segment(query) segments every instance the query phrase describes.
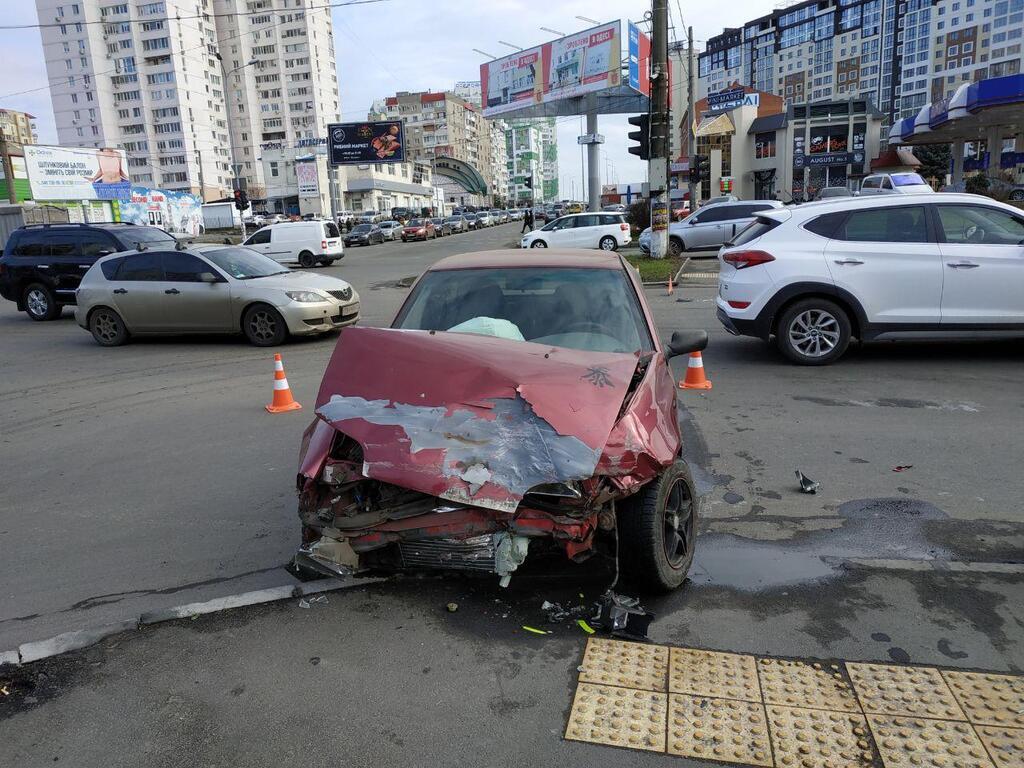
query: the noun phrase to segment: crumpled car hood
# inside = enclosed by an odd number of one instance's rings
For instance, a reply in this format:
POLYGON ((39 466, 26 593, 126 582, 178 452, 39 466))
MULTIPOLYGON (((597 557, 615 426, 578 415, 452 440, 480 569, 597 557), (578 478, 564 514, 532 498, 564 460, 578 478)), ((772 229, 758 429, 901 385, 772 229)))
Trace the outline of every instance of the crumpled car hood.
POLYGON ((618 416, 639 358, 633 354, 587 352, 472 334, 351 327, 342 332, 324 377, 317 401, 318 416, 363 446, 364 476, 461 503, 512 513, 526 492, 540 484, 591 478, 618 416))

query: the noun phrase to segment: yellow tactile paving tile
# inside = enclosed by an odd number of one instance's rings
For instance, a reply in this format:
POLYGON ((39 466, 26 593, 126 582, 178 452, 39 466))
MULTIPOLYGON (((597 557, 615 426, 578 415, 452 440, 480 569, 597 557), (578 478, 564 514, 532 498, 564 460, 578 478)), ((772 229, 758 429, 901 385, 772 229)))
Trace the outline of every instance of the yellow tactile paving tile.
POLYGON ((837 664, 813 663, 759 657, 757 667, 760 684, 765 704, 793 706, 859 713, 860 707, 849 684, 837 664))
POLYGON ((966 720, 965 716, 939 671, 933 668, 857 663, 849 662, 846 666, 864 712, 869 714, 896 715, 954 720, 966 720))
POLYGON ((579 680, 584 682, 663 692, 667 690, 669 649, 666 647, 592 637, 588 641, 579 680))
POLYGON ((1024 768, 1024 729, 983 726, 975 726, 975 729, 997 768, 1024 768))
POLYGON ((971 723, 1014 728, 1024 728, 1024 677, 1005 675, 945 670, 942 674, 950 689, 965 713, 971 723))
POLYGON ((750 765, 773 766, 764 708, 760 703, 676 694, 669 694, 667 751, 674 755, 750 765))
POLYGON ((577 689, 565 734, 566 739, 661 752, 665 751, 666 731, 667 694, 618 687, 580 683, 577 689))
POLYGON ((964 722, 909 717, 893 717, 869 715, 868 720, 885 768, 993 768, 993 764, 980 740, 970 725, 964 722))
POLYGON ((862 715, 845 712, 835 712, 768 705, 767 710, 768 723, 777 766, 787 768, 871 768, 874 759, 867 723, 862 715))
POLYGON ((721 698, 736 699, 753 702, 761 702, 761 695, 755 658, 750 655, 726 653, 683 648, 670 648, 669 692, 721 698))

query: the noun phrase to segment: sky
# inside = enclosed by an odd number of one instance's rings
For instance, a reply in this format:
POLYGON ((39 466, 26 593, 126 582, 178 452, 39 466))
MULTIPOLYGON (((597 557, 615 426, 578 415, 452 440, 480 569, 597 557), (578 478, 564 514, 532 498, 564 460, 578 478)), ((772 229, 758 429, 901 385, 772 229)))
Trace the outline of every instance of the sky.
MULTIPOLYGON (((479 79, 479 66, 489 58, 473 51, 475 47, 498 58, 514 51, 500 41, 528 49, 555 37, 540 29, 541 25, 570 35, 593 25, 577 18, 577 14, 602 23, 618 19, 640 22, 650 7, 649 0, 491 0, 386 0, 375 4, 333 9, 336 51, 342 115, 345 120, 363 119, 374 100, 400 91, 451 89, 456 81, 479 79)), ((0 48, 5 54, 0 90, 0 107, 22 110, 36 115, 41 143, 55 143, 56 137, 39 32, 35 30, 0 30, 0 48)), ((685 25, 692 25, 699 50, 705 39, 773 9, 772 0, 733 0, 724 8, 715 3, 692 4, 681 0, 669 0, 671 37, 685 39, 685 25)), ((599 118, 599 132, 605 136, 601 159, 601 183, 638 183, 646 180, 646 163, 628 153, 626 114, 599 118)), ((561 197, 581 197, 582 160, 576 137, 582 132, 579 117, 559 118, 558 131, 561 197)), ((4 10, 0 25, 38 23, 34 2, 3 0, 4 10)), ((327 0, 307 0, 318 5, 327 0)))

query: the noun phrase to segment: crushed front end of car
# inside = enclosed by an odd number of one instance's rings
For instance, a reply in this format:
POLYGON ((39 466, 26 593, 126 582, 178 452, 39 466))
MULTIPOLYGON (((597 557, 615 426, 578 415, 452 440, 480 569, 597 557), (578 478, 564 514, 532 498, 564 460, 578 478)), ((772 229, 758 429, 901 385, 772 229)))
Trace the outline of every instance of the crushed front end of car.
POLYGON ((370 568, 439 568, 497 573, 504 585, 529 552, 541 546, 560 548, 570 559, 583 559, 593 551, 598 532, 615 528, 615 501, 636 491, 676 458, 679 448, 673 382, 666 365, 651 365, 656 356, 582 351, 474 334, 351 327, 342 332, 317 398, 316 419, 304 433, 297 482, 302 539, 296 563, 328 574, 347 574, 370 568))

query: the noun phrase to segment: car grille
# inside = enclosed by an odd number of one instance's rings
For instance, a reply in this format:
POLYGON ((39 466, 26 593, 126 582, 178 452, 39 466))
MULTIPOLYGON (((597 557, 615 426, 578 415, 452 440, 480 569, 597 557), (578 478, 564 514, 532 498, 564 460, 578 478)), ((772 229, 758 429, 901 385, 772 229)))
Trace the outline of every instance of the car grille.
POLYGON ((347 301, 351 299, 352 295, 352 290, 350 287, 342 290, 332 290, 328 292, 331 296, 341 301, 347 301))
POLYGON ((403 568, 456 569, 495 572, 495 548, 492 535, 488 534, 464 539, 429 539, 405 540, 398 543, 403 568))

